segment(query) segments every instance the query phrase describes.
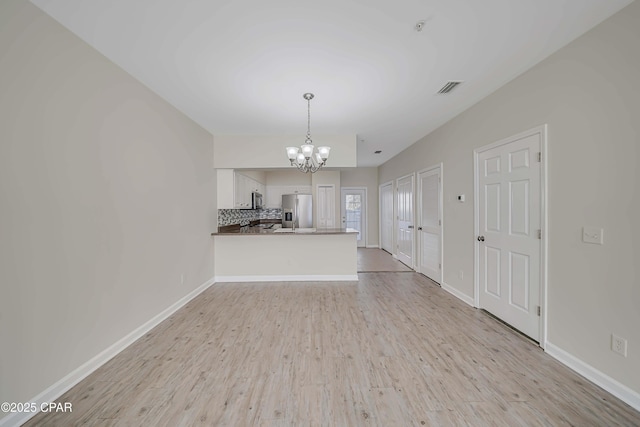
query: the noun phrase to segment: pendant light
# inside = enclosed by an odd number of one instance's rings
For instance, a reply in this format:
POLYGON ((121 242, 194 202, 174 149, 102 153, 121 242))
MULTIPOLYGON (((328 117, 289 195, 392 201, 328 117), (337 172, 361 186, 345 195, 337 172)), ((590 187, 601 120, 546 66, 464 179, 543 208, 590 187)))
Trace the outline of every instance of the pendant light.
POLYGON ((291 166, 295 166, 300 171, 304 173, 314 173, 322 168, 326 163, 331 148, 327 146, 320 146, 316 150, 312 142, 310 131, 310 101, 314 98, 314 94, 310 93, 306 93, 302 96, 308 102, 308 128, 305 143, 299 147, 287 147, 286 150, 291 166))

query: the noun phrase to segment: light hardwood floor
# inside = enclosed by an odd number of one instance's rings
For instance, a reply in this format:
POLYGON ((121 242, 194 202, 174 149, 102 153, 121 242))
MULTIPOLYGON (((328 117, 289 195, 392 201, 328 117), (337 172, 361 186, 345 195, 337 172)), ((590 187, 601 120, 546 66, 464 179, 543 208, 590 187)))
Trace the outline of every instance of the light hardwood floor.
POLYGON ((27 426, 415 426, 589 426, 640 425, 640 413, 547 356, 538 346, 480 311, 470 308, 418 273, 361 273, 359 282, 271 283, 220 283, 213 286, 65 394, 58 401, 73 403, 73 414, 38 414, 27 426))
POLYGON ((412 271, 411 269, 401 262, 394 258, 387 252, 381 249, 369 248, 358 248, 357 251, 358 272, 395 272, 412 271))

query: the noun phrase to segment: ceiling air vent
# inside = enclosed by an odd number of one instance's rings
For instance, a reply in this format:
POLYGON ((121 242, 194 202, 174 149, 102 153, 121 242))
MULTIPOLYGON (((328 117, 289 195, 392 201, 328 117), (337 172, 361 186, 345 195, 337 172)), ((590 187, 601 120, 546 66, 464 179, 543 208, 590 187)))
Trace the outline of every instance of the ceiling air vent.
POLYGON ((464 82, 462 81, 449 81, 436 93, 441 94, 446 94, 450 92, 456 87, 462 83, 464 82))

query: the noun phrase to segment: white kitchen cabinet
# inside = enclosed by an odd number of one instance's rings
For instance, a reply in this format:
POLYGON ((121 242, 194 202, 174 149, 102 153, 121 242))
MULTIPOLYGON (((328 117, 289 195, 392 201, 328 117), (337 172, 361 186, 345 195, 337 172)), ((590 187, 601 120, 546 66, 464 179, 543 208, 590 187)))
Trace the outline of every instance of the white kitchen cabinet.
POLYGON ((250 193, 255 190, 255 181, 249 177, 245 176, 241 174, 237 174, 245 187, 243 189, 244 193, 250 193))
POLYGON ((251 194, 254 190, 263 195, 264 208, 281 208, 282 198, 282 194, 311 194, 312 187, 309 185, 271 185, 267 186, 256 179, 246 175, 241 172, 230 169, 217 169, 218 209, 251 209, 252 205, 252 196, 251 194))
POLYGON ((235 209, 251 209, 252 205, 251 196, 252 189, 254 186, 255 181, 248 177, 244 175, 239 173, 235 173, 235 187, 234 191, 235 197, 235 209))
POLYGON ((245 176, 235 173, 234 176, 234 209, 242 209, 246 207, 244 205, 247 199, 243 196, 244 194, 246 184, 245 183, 245 176))
POLYGON ((235 196, 234 192, 235 184, 234 170, 230 169, 217 169, 217 209, 235 209, 235 196))
POLYGON ((245 187, 249 192, 249 193, 253 192, 257 192, 261 194, 264 194, 264 184, 261 183, 253 178, 250 177, 239 173, 236 174, 241 175, 243 175, 245 180, 245 187))
POLYGON ((241 173, 237 172, 232 169, 217 169, 217 209, 252 209, 252 192, 256 191, 264 194, 266 190, 263 184, 241 173))

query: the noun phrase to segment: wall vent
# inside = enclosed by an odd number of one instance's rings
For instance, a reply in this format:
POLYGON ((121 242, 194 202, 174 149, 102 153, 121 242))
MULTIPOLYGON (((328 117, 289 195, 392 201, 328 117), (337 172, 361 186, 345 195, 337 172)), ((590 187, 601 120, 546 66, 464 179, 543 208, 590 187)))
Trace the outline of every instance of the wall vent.
POLYGON ((449 81, 436 93, 441 94, 446 94, 450 92, 456 87, 462 83, 464 82, 462 81, 449 81))

